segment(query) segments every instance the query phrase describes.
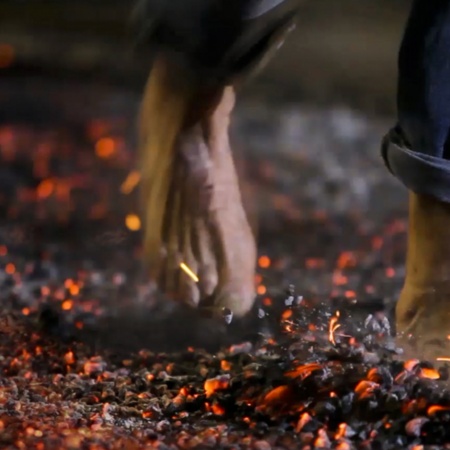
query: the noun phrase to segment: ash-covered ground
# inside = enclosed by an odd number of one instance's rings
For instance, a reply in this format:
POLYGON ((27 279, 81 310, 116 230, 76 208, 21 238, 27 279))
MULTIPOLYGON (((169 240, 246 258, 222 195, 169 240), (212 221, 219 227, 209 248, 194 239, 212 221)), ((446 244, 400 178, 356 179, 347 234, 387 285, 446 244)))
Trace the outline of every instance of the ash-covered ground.
POLYGON ((435 370, 427 363, 397 361, 400 351, 395 345, 392 309, 403 278, 406 228, 406 192, 382 165, 378 142, 393 122, 371 118, 341 107, 321 110, 298 104, 269 105, 248 98, 239 102, 234 121, 234 139, 246 201, 259 238, 258 301, 253 314, 243 323, 216 324, 162 298, 141 271, 135 144, 135 124, 138 98, 134 92, 120 92, 92 84, 54 83, 25 78, 0 82, 0 271, 2 315, 0 326, 0 438, 2 448, 118 448, 216 448, 237 449, 332 448, 347 449, 422 448, 449 443, 450 397, 435 380, 447 378, 446 368, 435 370))

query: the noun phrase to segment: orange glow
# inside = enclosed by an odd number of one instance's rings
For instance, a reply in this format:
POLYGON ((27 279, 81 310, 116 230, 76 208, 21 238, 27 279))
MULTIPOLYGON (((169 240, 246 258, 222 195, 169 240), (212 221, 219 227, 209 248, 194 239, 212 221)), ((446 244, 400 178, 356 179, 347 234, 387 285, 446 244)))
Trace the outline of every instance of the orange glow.
POLYGON ((6 256, 8 252, 6 246, 2 245, 1 247, 0 245, 0 256, 6 256))
POLYGON ((434 369, 430 368, 421 368, 419 375, 420 378, 424 378, 431 379, 435 380, 440 379, 440 375, 438 371, 434 369))
POLYGON ((344 251, 346 252, 341 253, 339 257, 337 262, 337 266, 341 269, 350 268, 355 266, 356 264, 356 258, 353 252, 348 251, 344 251))
POLYGON ((12 263, 8 263, 5 268, 5 272, 10 275, 14 274, 16 270, 15 265, 12 263))
POLYGON ((205 381, 204 385, 204 389, 207 397, 209 397, 219 390, 225 389, 227 388, 229 384, 229 380, 224 378, 212 378, 214 379, 209 379, 205 381))
POLYGON ((314 448, 328 448, 330 447, 330 443, 327 435, 325 430, 321 428, 318 432, 318 436, 314 442, 314 448))
POLYGON ((37 190, 37 195, 39 199, 45 199, 51 196, 53 193, 55 189, 55 183, 50 179, 45 179, 38 185, 37 190))
POLYGON ((265 297, 262 302, 264 306, 268 307, 272 306, 272 299, 268 297, 265 297))
POLYGON ((232 367, 231 363, 230 362, 226 360, 222 360, 221 363, 221 370, 226 371, 230 371, 232 367))
POLYGON ((337 440, 341 439, 345 437, 347 432, 347 424, 345 423, 341 423, 340 425, 339 423, 338 429, 335 435, 335 439, 337 440))
POLYGON ((141 174, 137 171, 133 171, 131 172, 130 172, 125 180, 122 184, 120 189, 123 194, 127 195, 131 193, 139 183, 141 178, 141 174))
POLYGON ((285 374, 287 377, 294 378, 301 377, 299 378, 304 379, 311 375, 314 371, 322 369, 322 365, 318 363, 311 363, 303 365, 297 367, 293 370, 288 372, 285 374))
POLYGON ((66 364, 71 365, 75 363, 75 359, 74 355, 72 351, 68 351, 64 356, 64 360, 66 364))
POLYGON ((141 227, 141 221, 139 217, 134 214, 130 214, 126 216, 126 218, 125 223, 128 229, 132 231, 138 231, 141 227))
POLYGON ((74 284, 71 287, 70 285, 69 291, 72 296, 75 296, 79 294, 80 289, 78 285, 74 284))
POLYGON ((267 406, 271 406, 275 404, 287 403, 292 394, 291 389, 287 386, 283 385, 275 388, 270 391, 266 394, 264 398, 264 402, 267 406))
POLYGON ((411 371, 421 362, 417 359, 413 359, 405 361, 404 366, 404 367, 407 371, 411 371))
POLYGON ((357 385, 354 390, 356 394, 361 395, 359 396, 370 394, 375 388, 379 387, 379 384, 377 383, 366 380, 361 380, 357 385))
POLYGON ((341 442, 334 448, 337 450, 351 450, 350 444, 349 444, 346 442, 341 442))
POLYGON ((296 426, 295 430, 297 433, 301 432, 301 431, 307 423, 311 421, 312 418, 311 417, 308 413, 304 412, 300 417, 296 426))
POLYGON ((271 261, 269 257, 267 256, 261 256, 258 261, 258 264, 261 268, 266 269, 270 267, 271 263, 271 261))
POLYGON ((265 286, 263 285, 259 285, 257 288, 257 293, 258 295, 262 295, 266 294, 267 290, 265 286))
POLYGON ((293 313, 292 310, 289 309, 285 310, 282 314, 282 318, 283 320, 287 320, 292 317, 293 313))
POLYGON ((446 362, 450 362, 450 357, 440 357, 436 358, 437 361, 446 362))
POLYGON ((100 158, 105 159, 111 158, 115 153, 116 151, 116 145, 114 140, 110 138, 102 138, 97 141, 95 148, 96 155, 100 158))
POLYGON ((69 299, 67 300, 66 300, 62 303, 61 308, 66 311, 68 311, 72 309, 73 307, 73 301, 69 299))
POLYGON ((221 406, 217 404, 212 404, 211 407, 212 412, 216 415, 224 415, 225 413, 225 409, 221 406))
POLYGON ((22 310, 22 314, 26 316, 28 316, 30 313, 31 312, 29 308, 28 307, 24 307, 22 310))
POLYGON ((9 67, 11 66, 13 62, 15 57, 15 53, 14 49, 11 45, 7 44, 0 44, 0 69, 9 67))
POLYGON ((431 416, 441 411, 449 411, 450 409, 450 407, 446 406, 436 405, 431 405, 427 410, 427 415, 431 416))

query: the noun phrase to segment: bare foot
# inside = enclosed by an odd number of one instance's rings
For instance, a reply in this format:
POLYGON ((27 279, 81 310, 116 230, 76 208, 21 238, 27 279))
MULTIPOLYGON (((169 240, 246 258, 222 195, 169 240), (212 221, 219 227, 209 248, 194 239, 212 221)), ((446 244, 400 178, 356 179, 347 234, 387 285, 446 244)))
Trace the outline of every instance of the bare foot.
MULTIPOLYGON (((256 245, 243 205, 228 135, 230 117, 234 104, 234 91, 232 87, 223 88, 210 97, 210 103, 192 108, 192 98, 198 98, 182 86, 176 89, 168 85, 167 95, 179 97, 172 100, 170 110, 162 100, 156 102, 161 108, 149 114, 161 128, 149 125, 144 128, 143 148, 144 194, 146 213, 146 252, 154 274, 159 281, 159 287, 173 298, 200 308, 212 316, 221 316, 225 311, 239 317, 245 315, 252 307, 255 295, 254 276, 256 261, 256 245), (189 120, 180 121, 179 117, 187 114, 189 120), (151 137, 146 137, 146 133, 153 133, 151 137), (184 102, 178 98, 185 95, 184 102)), ((157 100, 164 96, 164 90, 158 85, 157 100)))

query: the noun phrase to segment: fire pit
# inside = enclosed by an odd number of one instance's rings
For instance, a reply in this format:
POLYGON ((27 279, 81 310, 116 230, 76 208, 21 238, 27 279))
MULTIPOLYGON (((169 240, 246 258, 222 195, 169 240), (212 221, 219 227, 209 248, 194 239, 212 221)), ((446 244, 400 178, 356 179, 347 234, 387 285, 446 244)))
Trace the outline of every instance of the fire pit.
POLYGON ((1 186, 0 267, 2 314, 0 325, 0 442, 4 449, 176 449, 359 449, 440 448, 449 441, 450 394, 440 385, 448 379, 447 369, 414 360, 399 362, 400 349, 395 346, 391 311, 402 280, 405 243, 405 193, 385 171, 378 157, 378 140, 390 121, 376 121, 344 109, 318 110, 296 105, 269 106, 247 98, 239 107, 234 128, 240 160, 247 174, 244 192, 259 208, 258 303, 247 322, 216 325, 163 299, 140 273, 140 225, 136 195, 139 178, 135 171, 134 120, 138 97, 136 93, 94 85, 19 78, 0 81, 1 122, 0 129, 1 186))

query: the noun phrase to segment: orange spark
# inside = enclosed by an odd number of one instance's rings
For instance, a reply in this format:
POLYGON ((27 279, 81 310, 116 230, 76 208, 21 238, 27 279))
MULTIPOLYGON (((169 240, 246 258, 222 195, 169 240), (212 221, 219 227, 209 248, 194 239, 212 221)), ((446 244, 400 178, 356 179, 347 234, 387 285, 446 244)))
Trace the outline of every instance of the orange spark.
POLYGON ((66 311, 68 311, 72 309, 73 307, 73 301, 69 299, 67 300, 66 300, 62 303, 61 308, 66 311))
POLYGON ((337 322, 339 321, 340 313, 341 312, 337 311, 335 316, 330 319, 328 337, 330 342, 334 345, 336 345, 335 336, 335 334, 336 330, 340 328, 342 326, 337 322))
POLYGON ((258 295, 262 295, 266 294, 267 290, 265 286, 263 285, 259 285, 257 288, 257 293, 258 295))
POLYGON ((139 217, 134 214, 130 214, 126 216, 125 223, 128 229, 132 231, 138 231, 141 227, 141 221, 139 217))
POLYGON ((124 182, 122 184, 120 189, 123 194, 126 195, 130 194, 135 188, 139 183, 141 179, 141 174, 137 171, 131 171, 128 175, 124 182))
POLYGON ((199 277, 192 271, 188 265, 183 262, 181 263, 180 264, 180 268, 196 283, 200 282, 199 281, 199 277))
POLYGON ((5 272, 10 275, 14 274, 16 270, 15 265, 12 263, 8 263, 5 268, 5 272))
POLYGON ((102 138, 97 141, 95 148, 96 155, 100 158, 105 159, 111 158, 114 154, 116 151, 116 145, 115 141, 111 138, 102 138))
POLYGON ((446 406, 436 405, 431 405, 427 410, 427 415, 431 416, 438 412, 443 411, 449 411, 450 409, 450 407, 446 406))
POLYGON ((261 268, 266 269, 270 267, 271 263, 271 261, 269 257, 267 256, 261 256, 258 260, 258 264, 261 268))
POLYGON ((45 199, 51 196, 53 193, 55 189, 55 184, 53 180, 49 179, 45 179, 38 185, 37 190, 37 195, 39 199, 45 199))

